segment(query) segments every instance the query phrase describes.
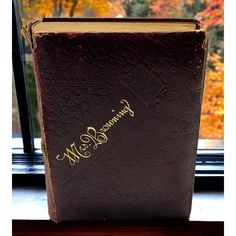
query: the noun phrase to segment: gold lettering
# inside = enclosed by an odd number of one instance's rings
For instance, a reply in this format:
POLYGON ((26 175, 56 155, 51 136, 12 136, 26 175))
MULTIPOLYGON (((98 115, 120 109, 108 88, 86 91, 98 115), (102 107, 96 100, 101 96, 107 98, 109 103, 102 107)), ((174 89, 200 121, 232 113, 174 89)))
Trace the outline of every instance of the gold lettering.
MULTIPOLYGON (((83 143, 79 146, 78 150, 74 142, 70 146, 70 148, 66 148, 65 151, 62 156, 58 155, 57 154, 56 158, 59 162, 67 158, 71 166, 72 166, 79 162, 80 158, 88 158, 91 156, 91 152, 88 150, 92 148, 95 150, 97 149, 98 145, 104 144, 108 141, 108 137, 105 133, 112 127, 127 113, 132 117, 134 117, 134 112, 131 108, 130 105, 127 100, 123 99, 121 101, 120 99, 120 104, 124 104, 124 107, 118 112, 106 123, 98 131, 93 127, 87 127, 87 129, 86 133, 80 136, 80 141, 83 143)), ((114 110, 111 111, 114 112, 114 110)))
POLYGON ((127 100, 123 99, 119 102, 122 104, 125 103, 126 104, 124 108, 125 108, 126 112, 129 112, 130 116, 133 117, 134 117, 134 111, 131 109, 129 104, 127 100))
POLYGON ((112 121, 115 123, 119 121, 119 119, 115 117, 114 117, 113 116, 112 121))
POLYGON ((102 130, 103 128, 103 132, 105 132, 110 129, 109 128, 106 124, 104 126, 103 124, 102 130))
POLYGON ((108 139, 106 135, 104 134, 106 133, 101 132, 97 132, 95 128, 91 127, 87 127, 87 134, 84 134, 80 136, 80 140, 85 143, 90 143, 92 141, 94 145, 93 144, 93 149, 97 149, 97 146, 101 144, 106 143, 108 139))
POLYGON ((125 113, 122 109, 120 112, 116 114, 116 117, 120 118, 118 119, 122 118, 123 115, 124 117, 125 113))
POLYGON ((58 155, 57 154, 56 159, 60 161, 66 159, 64 158, 68 158, 70 165, 75 165, 76 162, 79 162, 80 158, 80 157, 87 158, 92 154, 88 152, 86 154, 88 155, 84 155, 77 150, 75 143, 73 143, 70 145, 70 149, 68 148, 65 149, 67 150, 63 153, 63 157, 60 157, 60 155, 58 155))

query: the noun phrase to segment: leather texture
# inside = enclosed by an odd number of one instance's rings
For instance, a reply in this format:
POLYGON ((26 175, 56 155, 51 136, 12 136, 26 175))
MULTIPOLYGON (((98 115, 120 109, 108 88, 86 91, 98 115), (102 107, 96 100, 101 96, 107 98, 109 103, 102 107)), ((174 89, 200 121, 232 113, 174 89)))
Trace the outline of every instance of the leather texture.
POLYGON ((45 160, 49 210, 50 216, 55 222, 73 220, 97 220, 108 219, 113 220, 167 218, 184 218, 189 217, 191 207, 202 95, 204 80, 206 47, 204 47, 206 38, 204 31, 193 31, 191 32, 133 33, 52 33, 38 35, 35 39, 37 46, 33 52, 37 89, 42 122, 42 135, 44 139, 45 160), (128 111, 109 127, 105 125, 119 112, 129 108, 134 114, 128 111), (73 152, 75 148, 81 155, 89 152, 90 156, 77 158, 66 151, 66 147, 73 152), (102 138, 100 133, 108 128, 102 138), (84 134, 91 137, 86 140, 84 134), (66 152, 72 159, 68 158, 66 152))

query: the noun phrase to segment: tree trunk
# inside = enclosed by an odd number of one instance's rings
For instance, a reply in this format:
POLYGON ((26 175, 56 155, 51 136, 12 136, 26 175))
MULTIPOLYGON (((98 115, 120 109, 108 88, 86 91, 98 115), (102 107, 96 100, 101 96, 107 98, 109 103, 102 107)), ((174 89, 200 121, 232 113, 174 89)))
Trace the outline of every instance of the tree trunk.
POLYGON ((60 17, 63 11, 63 9, 62 0, 60 0, 59 5, 59 15, 60 17))
POLYGON ((54 0, 54 16, 57 16, 55 17, 59 16, 57 6, 57 0, 54 0))
POLYGON ((73 17, 74 16, 74 12, 77 4, 78 2, 78 0, 74 0, 73 3, 72 7, 71 7, 69 15, 71 16, 69 17, 73 17))

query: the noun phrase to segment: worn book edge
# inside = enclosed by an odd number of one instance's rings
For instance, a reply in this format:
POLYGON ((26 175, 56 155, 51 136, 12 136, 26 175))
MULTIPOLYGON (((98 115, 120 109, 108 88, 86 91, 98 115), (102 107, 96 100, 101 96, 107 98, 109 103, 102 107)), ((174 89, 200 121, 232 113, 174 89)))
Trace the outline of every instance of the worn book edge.
POLYGON ((45 168, 45 179, 47 191, 47 195, 48 207, 49 215, 52 220, 56 222, 58 222, 58 218, 56 208, 55 198, 52 184, 52 180, 50 167, 48 155, 47 150, 46 139, 44 131, 43 118, 43 113, 41 97, 41 92, 39 88, 38 79, 39 81, 38 66, 34 59, 33 62, 35 70, 35 78, 37 94, 38 106, 39 111, 41 119, 40 118, 41 136, 41 147, 43 155, 45 168))
MULTIPOLYGON (((201 113, 202 105, 202 101, 204 92, 205 82, 205 76, 207 68, 207 62, 209 46, 209 40, 208 40, 205 35, 205 38, 202 45, 202 49, 204 49, 205 50, 204 55, 203 68, 202 79, 202 83, 200 95, 199 101, 200 99, 200 108, 198 117, 198 121, 196 124, 196 128, 199 132, 200 124, 201 113)), ((190 216, 192 207, 192 203, 193 197, 192 197, 194 192, 195 176, 195 168, 194 168, 192 180, 192 193, 189 201, 190 201, 188 213, 188 219, 190 216)), ((197 153, 195 156, 195 164, 197 160, 197 153)), ((196 148, 197 150, 198 140, 198 139, 197 138, 196 148)))
MULTIPOLYGON (((85 23, 85 21, 88 25, 94 23, 130 23, 138 25, 138 24, 147 23, 161 24, 165 25, 170 24, 174 25, 175 24, 193 24, 195 28, 191 30, 197 30, 196 31, 200 30, 200 23, 201 22, 196 19, 195 19, 167 18, 59 18, 54 17, 50 18, 42 18, 42 19, 31 22, 22 26, 21 31, 22 34, 30 44, 32 50, 36 49, 37 47, 36 41, 36 37, 40 37, 46 34, 52 32, 40 32, 42 33, 33 32, 33 28, 38 26, 38 24, 43 23, 53 23, 68 24, 68 21, 70 24, 77 23, 85 23)), ((168 29, 167 31, 157 30, 153 30, 153 32, 168 32, 168 29)), ((70 26, 66 32, 75 32, 73 31, 78 32, 73 29, 72 31, 69 30, 70 26)), ((182 30, 169 30, 169 32, 175 31, 177 32, 182 30)), ((147 33, 150 31, 145 31, 142 33, 147 33)), ((102 30, 100 31, 101 30, 97 31, 102 33, 102 30)), ((90 33, 95 33, 93 32, 87 31, 90 33)), ((139 32, 137 29, 135 32, 139 32)), ((121 31, 117 31, 121 33, 123 32, 121 31)), ((182 31, 187 31, 183 29, 182 31)), ((129 32, 133 32, 131 29, 131 31, 129 32)), ((140 34, 142 31, 141 29, 140 34)), ((60 26, 59 29, 61 28, 60 26)))
POLYGON ((29 43, 32 50, 36 48, 35 36, 34 38, 32 34, 32 29, 33 25, 35 25, 43 21, 41 20, 37 20, 35 21, 30 22, 27 24, 23 25, 21 29, 21 33, 28 42, 29 43))

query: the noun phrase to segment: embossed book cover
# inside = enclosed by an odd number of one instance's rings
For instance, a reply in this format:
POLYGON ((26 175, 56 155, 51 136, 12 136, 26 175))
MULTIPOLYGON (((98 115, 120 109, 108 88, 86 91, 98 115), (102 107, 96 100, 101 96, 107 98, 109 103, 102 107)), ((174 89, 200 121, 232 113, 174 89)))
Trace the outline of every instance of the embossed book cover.
POLYGON ((42 146, 44 153, 49 212, 51 219, 55 222, 73 220, 110 220, 169 218, 186 218, 190 216, 193 188, 201 104, 203 89, 207 43, 205 32, 201 30, 199 22, 195 20, 167 19, 94 19, 45 18, 23 27, 23 32, 30 41, 32 46, 42 131, 42 146))

